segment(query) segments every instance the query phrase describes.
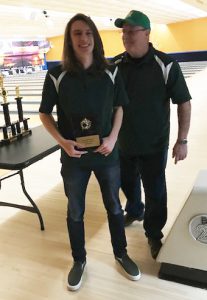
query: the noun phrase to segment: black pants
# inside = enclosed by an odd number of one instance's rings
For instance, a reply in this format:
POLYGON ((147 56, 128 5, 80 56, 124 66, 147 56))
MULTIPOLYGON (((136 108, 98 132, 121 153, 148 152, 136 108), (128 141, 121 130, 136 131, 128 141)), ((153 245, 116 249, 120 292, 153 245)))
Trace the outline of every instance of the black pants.
MULTIPOLYGON (((86 257, 84 223, 85 201, 85 196, 86 190, 92 171, 93 171, 99 183, 105 208, 106 208, 111 239, 113 250, 115 256, 122 257, 126 252, 126 241, 123 217, 123 211, 121 206, 119 197, 120 181, 120 167, 118 163, 116 165, 110 166, 104 166, 95 168, 76 166, 68 168, 62 166, 61 172, 64 183, 65 193, 68 198, 68 205, 67 220, 68 230, 72 252, 72 255, 75 261, 85 261, 86 257)), ((97 199, 93 199, 93 201, 97 201, 97 199)))
POLYGON ((163 236, 162 231, 167 219, 167 197, 165 173, 168 150, 164 150, 157 153, 148 155, 128 156, 120 152, 121 168, 121 187, 127 199, 125 210, 130 215, 136 217, 143 213, 144 208, 145 209, 144 226, 146 236, 155 239, 161 239, 163 236), (141 183, 142 181, 145 195, 145 206, 142 201, 141 196, 141 183))

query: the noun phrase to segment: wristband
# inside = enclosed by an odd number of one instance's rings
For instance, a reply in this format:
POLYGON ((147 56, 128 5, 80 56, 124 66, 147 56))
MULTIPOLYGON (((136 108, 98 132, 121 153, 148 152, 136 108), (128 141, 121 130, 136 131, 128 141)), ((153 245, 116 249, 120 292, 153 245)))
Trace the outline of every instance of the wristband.
POLYGON ((187 139, 181 139, 183 140, 178 140, 178 144, 183 145, 188 143, 187 139))

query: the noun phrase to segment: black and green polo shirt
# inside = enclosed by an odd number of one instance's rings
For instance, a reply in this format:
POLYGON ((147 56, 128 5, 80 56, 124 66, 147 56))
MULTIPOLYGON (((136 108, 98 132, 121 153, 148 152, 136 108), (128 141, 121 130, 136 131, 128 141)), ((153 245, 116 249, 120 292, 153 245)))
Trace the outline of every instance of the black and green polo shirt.
POLYGON ((168 55, 155 49, 150 42, 148 53, 142 59, 134 59, 125 52, 114 58, 115 63, 118 65, 124 80, 125 85, 129 98, 129 104, 124 109, 124 117, 122 126, 119 137, 119 143, 122 151, 130 155, 154 153, 159 151, 168 146, 169 142, 170 120, 170 98, 174 104, 180 104, 190 100, 191 97, 179 64, 168 55))
MULTIPOLYGON (((95 73, 90 69, 71 74, 65 71, 62 71, 61 65, 49 70, 46 76, 43 88, 41 105, 39 111, 43 113, 50 114, 53 110, 55 105, 57 110, 58 127, 63 138, 75 140, 73 124, 72 120, 74 115, 95 116, 99 121, 100 130, 99 133, 101 138, 108 136, 112 128, 113 115, 114 107, 127 105, 128 99, 124 86, 124 85, 117 66, 110 66, 103 72, 99 74, 95 73)), ((70 164, 77 164, 86 165, 109 164, 115 162, 118 158, 117 146, 116 145, 111 154, 106 157, 98 153, 91 151, 81 156, 81 158, 70 158, 62 149, 61 158, 62 162, 70 164)))

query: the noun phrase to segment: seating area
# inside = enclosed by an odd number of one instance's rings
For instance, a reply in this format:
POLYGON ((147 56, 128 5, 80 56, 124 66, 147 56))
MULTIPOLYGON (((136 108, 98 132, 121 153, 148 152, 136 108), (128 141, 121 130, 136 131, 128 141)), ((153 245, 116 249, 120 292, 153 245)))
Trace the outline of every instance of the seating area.
POLYGON ((22 67, 14 68, 15 67, 9 68, 1 69, 1 74, 3 74, 5 76, 12 76, 18 74, 31 74, 35 72, 40 71, 42 69, 41 66, 26 66, 22 67))

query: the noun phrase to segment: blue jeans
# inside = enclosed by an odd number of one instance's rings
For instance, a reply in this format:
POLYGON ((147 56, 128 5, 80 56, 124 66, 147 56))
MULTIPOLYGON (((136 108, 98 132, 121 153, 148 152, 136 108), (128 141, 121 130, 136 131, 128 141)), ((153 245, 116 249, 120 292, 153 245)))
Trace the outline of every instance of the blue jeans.
POLYGON ((92 171, 93 171, 99 183, 105 208, 107 212, 110 233, 113 250, 115 256, 122 257, 126 252, 126 245, 127 247, 125 232, 124 228, 123 213, 119 198, 120 180, 120 168, 119 164, 111 166, 104 166, 91 168, 89 167, 74 166, 66 167, 62 164, 61 174, 63 178, 65 193, 68 198, 67 223, 71 247, 72 251, 72 255, 75 261, 86 261, 85 239, 84 224, 85 200, 85 196, 87 187, 92 171))
POLYGON ((143 155, 139 155, 131 157, 120 153, 121 173, 121 187, 127 199, 125 210, 131 216, 136 218, 142 214, 145 209, 144 220, 144 227, 146 236, 155 239, 161 239, 163 236, 162 231, 167 219, 167 197, 166 184, 165 171, 166 167, 168 150, 166 149, 162 151, 154 154, 143 155), (141 181, 143 185, 145 196, 145 206, 142 201, 141 196, 141 181))

